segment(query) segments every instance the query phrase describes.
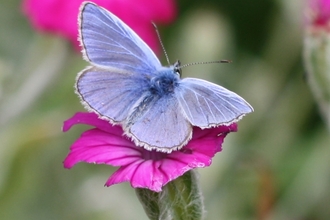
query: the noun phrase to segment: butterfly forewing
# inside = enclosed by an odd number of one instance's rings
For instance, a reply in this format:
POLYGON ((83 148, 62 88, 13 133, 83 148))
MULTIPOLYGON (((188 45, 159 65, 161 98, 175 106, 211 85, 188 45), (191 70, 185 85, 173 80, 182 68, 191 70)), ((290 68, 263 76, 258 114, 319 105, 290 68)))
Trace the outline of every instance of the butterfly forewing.
POLYGON ((148 80, 145 78, 138 77, 138 75, 130 75, 132 74, 122 72, 100 69, 96 67, 89 67, 79 74, 76 86, 76 90, 84 104, 89 109, 93 110, 103 117, 108 119, 115 123, 124 121, 128 116, 133 107, 138 104, 140 99, 144 97, 148 91, 148 80))
POLYGON ((93 64, 105 68, 112 67, 132 72, 138 72, 142 74, 154 74, 161 65, 157 57, 141 38, 124 23, 118 18, 103 8, 89 2, 82 5, 80 14, 79 23, 80 28, 79 39, 84 49, 83 52, 86 59, 93 64))
POLYGON ((191 124, 202 128, 206 128, 221 125, 227 125, 236 121, 237 121, 246 114, 252 112, 253 108, 242 98, 236 94, 222 87, 204 80, 192 78, 186 78, 181 80, 180 85, 180 89, 176 90, 176 95, 179 101, 180 105, 191 124))

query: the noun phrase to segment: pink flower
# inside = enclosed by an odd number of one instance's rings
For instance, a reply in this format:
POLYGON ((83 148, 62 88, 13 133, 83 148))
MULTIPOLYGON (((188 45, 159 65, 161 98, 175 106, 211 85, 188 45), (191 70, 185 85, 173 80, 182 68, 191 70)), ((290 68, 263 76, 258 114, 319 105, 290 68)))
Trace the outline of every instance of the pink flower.
POLYGON ((330 0, 308 0, 307 2, 306 15, 306 22, 307 24, 316 28, 320 28, 319 27, 328 29, 330 24, 329 19, 330 21, 330 0))
POLYGON ((222 150, 221 146, 226 135, 230 132, 238 130, 235 123, 228 126, 220 126, 216 128, 200 130, 200 128, 194 127, 192 140, 179 151, 175 151, 169 154, 153 151, 148 151, 141 147, 134 146, 134 143, 123 135, 123 129, 119 126, 112 126, 109 122, 99 119, 97 115, 93 113, 76 113, 73 117, 64 122, 63 131, 68 131, 74 124, 86 124, 96 127, 84 132, 79 139, 74 142, 71 147, 68 155, 64 161, 64 168, 70 168, 79 162, 84 162, 98 164, 104 164, 121 167, 106 181, 105 185, 108 186, 122 182, 129 181, 132 187, 137 188, 146 188, 159 193, 164 185, 182 175, 189 170, 199 167, 209 166, 214 155, 222 150))
MULTIPOLYGON (((109 10, 120 18, 136 32, 156 53, 157 53, 159 45, 156 33, 150 21, 157 23, 168 23, 174 20, 176 12, 174 0, 92 0, 97 4, 109 10)), ((77 40, 78 34, 78 30, 77 19, 80 5, 84 0, 24 0, 23 5, 23 11, 29 18, 34 28, 40 31, 58 34, 59 35, 70 40, 78 50, 80 50, 79 43, 77 40)))

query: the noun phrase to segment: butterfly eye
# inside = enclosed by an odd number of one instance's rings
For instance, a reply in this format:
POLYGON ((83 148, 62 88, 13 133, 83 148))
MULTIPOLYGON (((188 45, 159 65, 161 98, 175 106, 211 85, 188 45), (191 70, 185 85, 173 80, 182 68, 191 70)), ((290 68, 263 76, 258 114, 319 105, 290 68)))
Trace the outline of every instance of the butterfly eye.
POLYGON ((178 59, 174 64, 174 69, 175 73, 177 73, 180 77, 182 72, 181 67, 181 63, 178 59))

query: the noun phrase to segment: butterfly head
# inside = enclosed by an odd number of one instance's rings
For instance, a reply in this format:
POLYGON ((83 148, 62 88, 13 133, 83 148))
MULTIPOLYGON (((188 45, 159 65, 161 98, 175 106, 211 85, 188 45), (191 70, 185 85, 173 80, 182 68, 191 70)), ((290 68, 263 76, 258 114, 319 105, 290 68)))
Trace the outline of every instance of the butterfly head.
POLYGON ((180 76, 181 78, 182 71, 181 67, 181 63, 178 59, 174 64, 173 66, 174 68, 174 72, 180 76))

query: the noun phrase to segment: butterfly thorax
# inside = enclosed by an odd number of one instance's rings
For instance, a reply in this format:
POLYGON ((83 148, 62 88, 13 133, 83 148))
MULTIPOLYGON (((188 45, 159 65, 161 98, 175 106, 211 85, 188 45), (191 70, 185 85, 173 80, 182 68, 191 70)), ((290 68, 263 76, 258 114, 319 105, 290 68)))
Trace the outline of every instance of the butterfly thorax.
POLYGON ((150 89, 151 93, 161 95, 159 96, 170 94, 174 92, 175 87, 177 87, 180 79, 179 75, 173 70, 173 67, 169 67, 171 68, 165 68, 160 71, 159 72, 156 77, 151 78, 151 85, 150 89))

